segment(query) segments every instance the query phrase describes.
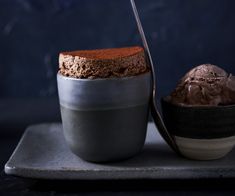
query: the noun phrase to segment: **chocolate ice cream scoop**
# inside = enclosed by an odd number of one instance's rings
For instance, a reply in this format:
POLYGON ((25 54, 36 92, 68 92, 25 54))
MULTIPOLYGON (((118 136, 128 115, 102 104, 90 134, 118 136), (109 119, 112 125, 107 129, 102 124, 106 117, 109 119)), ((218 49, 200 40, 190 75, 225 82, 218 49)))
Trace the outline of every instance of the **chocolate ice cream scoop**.
POLYGON ((164 122, 167 128, 168 132, 172 135, 175 140, 179 150, 182 155, 188 158, 198 160, 212 160, 222 158, 232 150, 235 144, 235 125, 234 121, 235 109, 235 76, 233 76, 217 66, 209 64, 203 64, 192 69, 182 78, 174 91, 169 96, 162 98, 162 110, 164 122))
POLYGON ((176 88, 169 97, 170 101, 175 104, 196 105, 211 105, 209 106, 226 105, 235 104, 235 76, 233 76, 217 66, 209 64, 204 64, 194 68, 187 73, 180 81, 176 88))

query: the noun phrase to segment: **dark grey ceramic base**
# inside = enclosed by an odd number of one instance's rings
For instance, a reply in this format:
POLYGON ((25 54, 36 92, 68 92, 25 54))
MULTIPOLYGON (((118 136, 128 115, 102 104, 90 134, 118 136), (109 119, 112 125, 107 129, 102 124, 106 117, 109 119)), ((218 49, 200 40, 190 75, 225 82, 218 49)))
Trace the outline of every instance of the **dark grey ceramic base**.
POLYGON ((148 104, 144 104, 137 106, 118 109, 81 111, 69 109, 61 106, 61 110, 64 133, 65 139, 73 152, 85 160, 93 162, 107 162, 123 160, 131 157, 139 153, 143 146, 145 141, 148 115, 148 104))
POLYGON ((72 153, 70 151, 65 142, 62 132, 62 128, 61 124, 45 124, 32 126, 28 128, 10 159, 5 166, 5 172, 8 174, 25 177, 47 179, 133 179, 187 179, 210 178, 235 178, 235 149, 224 158, 214 161, 195 161, 189 160, 179 157, 167 146, 159 135, 154 125, 150 123, 148 126, 148 130, 146 143, 142 153, 130 159, 121 162, 102 164, 89 163, 82 160, 72 153))

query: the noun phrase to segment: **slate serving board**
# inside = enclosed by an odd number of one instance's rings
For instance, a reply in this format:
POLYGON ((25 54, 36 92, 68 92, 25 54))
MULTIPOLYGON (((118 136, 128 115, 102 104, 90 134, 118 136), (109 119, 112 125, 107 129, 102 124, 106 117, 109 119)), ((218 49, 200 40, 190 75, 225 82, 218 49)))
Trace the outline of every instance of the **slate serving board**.
POLYGON ((211 161, 196 161, 190 160, 177 156, 167 145, 162 139, 155 128, 154 124, 149 123, 145 147, 139 155, 124 161, 114 163, 98 164, 85 162, 78 157, 71 153, 65 142, 62 131, 62 125, 53 123, 55 124, 43 124, 31 126, 27 129, 15 150, 5 166, 5 171, 7 174, 25 177, 44 179, 67 179, 74 180, 121 179, 189 179, 212 178, 235 178, 235 149, 225 157, 219 160, 211 161))

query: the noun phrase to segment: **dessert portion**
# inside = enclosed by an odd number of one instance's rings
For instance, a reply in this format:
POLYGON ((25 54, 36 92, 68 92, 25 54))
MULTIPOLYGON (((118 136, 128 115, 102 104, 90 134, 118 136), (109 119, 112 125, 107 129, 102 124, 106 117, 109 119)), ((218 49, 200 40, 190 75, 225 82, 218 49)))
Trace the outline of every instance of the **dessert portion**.
POLYGON ((175 104, 196 105, 208 105, 212 106, 225 105, 235 104, 235 76, 229 74, 225 71, 217 66, 209 64, 203 64, 192 69, 181 79, 176 88, 169 97, 170 101, 175 104))
POLYGON ((138 46, 134 47, 118 48, 109 49, 87 50, 76 51, 68 52, 64 52, 60 53, 59 58, 59 73, 63 75, 68 77, 79 78, 86 78, 90 79, 101 78, 126 77, 138 75, 149 71, 145 58, 145 54, 143 48, 138 46))

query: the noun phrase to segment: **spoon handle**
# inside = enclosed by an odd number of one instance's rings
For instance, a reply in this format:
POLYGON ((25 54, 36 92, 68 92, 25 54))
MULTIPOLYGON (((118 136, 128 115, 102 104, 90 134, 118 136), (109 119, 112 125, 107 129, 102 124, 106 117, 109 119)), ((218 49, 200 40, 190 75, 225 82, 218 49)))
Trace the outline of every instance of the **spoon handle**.
POLYGON ((151 113, 154 121, 160 133, 163 138, 167 143, 175 152, 179 153, 177 146, 174 139, 173 138, 169 133, 166 128, 164 123, 157 108, 155 100, 156 92, 156 80, 154 67, 153 62, 151 55, 146 38, 140 19, 137 8, 135 2, 135 0, 130 0, 134 14, 135 18, 138 28, 142 41, 147 58, 147 61, 150 66, 152 75, 152 89, 151 108, 151 113))

